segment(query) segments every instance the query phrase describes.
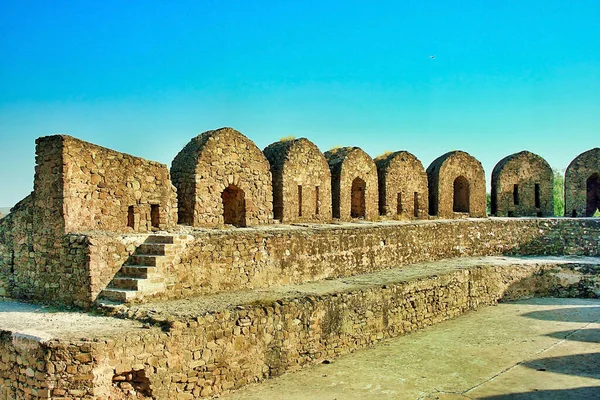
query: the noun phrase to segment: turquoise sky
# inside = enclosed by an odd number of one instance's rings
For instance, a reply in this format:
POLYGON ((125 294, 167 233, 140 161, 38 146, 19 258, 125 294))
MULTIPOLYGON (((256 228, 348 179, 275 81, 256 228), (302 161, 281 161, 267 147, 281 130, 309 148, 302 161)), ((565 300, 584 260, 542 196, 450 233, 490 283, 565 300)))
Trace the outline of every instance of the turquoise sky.
POLYGON ((508 154, 527 149, 541 155, 555 168, 565 168, 576 155, 600 144, 600 0, 524 0, 350 1, 88 1, 4 1, 0 15, 0 206, 12 206, 32 190, 35 137, 64 133, 111 148, 168 164, 191 137, 205 130, 232 125, 262 148, 284 136, 308 137, 324 151, 336 145, 358 145, 374 157, 383 152, 404 149, 414 153, 426 166, 436 157, 450 150, 463 149, 482 161, 488 177, 495 163, 508 154))

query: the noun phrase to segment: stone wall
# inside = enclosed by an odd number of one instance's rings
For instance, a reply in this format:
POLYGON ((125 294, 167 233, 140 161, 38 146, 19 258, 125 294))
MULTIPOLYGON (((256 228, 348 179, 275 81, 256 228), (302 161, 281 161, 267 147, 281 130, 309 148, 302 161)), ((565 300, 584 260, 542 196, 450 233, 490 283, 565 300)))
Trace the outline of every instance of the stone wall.
POLYGON ((191 140, 178 154, 173 161, 171 169, 173 184, 177 187, 179 210, 179 224, 213 227, 229 224, 237 226, 248 226, 272 223, 273 202, 272 181, 269 162, 253 142, 240 133, 231 128, 222 128, 217 130, 205 132, 191 140))
POLYGON ((56 143, 62 142, 63 151, 64 209, 66 232, 78 232, 90 230, 100 230, 116 232, 166 230, 175 226, 177 222, 177 202, 175 189, 170 180, 169 170, 166 165, 121 153, 82 141, 68 136, 54 136, 56 143))
MULTIPOLYGON (((247 289, 266 288, 282 284, 300 283, 347 276, 416 263, 458 257, 512 254, 525 255, 600 255, 600 221, 572 219, 486 219, 482 220, 431 221, 415 223, 387 223, 368 226, 356 225, 318 227, 194 232, 193 239, 182 253, 177 255, 177 262, 164 265, 161 271, 166 283, 166 290, 155 297, 174 299, 247 289)), ((95 294, 104 287, 133 249, 131 238, 127 249, 121 237, 89 236, 88 241, 97 245, 91 247, 91 274, 95 294)))
MULTIPOLYGON (((63 135, 39 138, 36 142, 36 166, 33 193, 17 205, 8 216, 0 221, 0 292, 15 297, 55 303, 89 306, 91 302, 90 293, 94 293, 93 282, 101 268, 94 268, 94 274, 90 273, 90 254, 94 249, 85 235, 64 235, 68 232, 99 229, 114 237, 116 232, 140 232, 173 227, 176 216, 175 191, 169 180, 169 174, 166 166, 106 149, 63 135), (127 227, 128 207, 134 205, 135 228, 127 227), (158 205, 156 227, 152 227, 152 204, 158 205)), ((115 255, 107 255, 114 259, 115 255)))
POLYGON ((308 221, 313 222, 323 222, 330 221, 332 217, 331 204, 331 175, 327 161, 317 146, 307 139, 285 140, 273 143, 264 149, 264 153, 270 163, 273 180, 273 201, 274 217, 284 223, 308 221))
POLYGON ((406 151, 397 151, 375 159, 377 167, 379 187, 379 209, 380 215, 399 218, 428 218, 428 186, 427 175, 421 162, 413 155, 406 151))
POLYGON ((305 293, 200 311, 190 307, 176 314, 152 307, 151 311, 125 309, 122 315, 146 323, 148 328, 121 332, 107 338, 90 340, 54 339, 43 342, 14 333, 4 332, 0 333, 0 393, 5 398, 123 399, 127 398, 190 399, 219 395, 251 383, 263 380, 372 345, 382 340, 406 334, 457 316, 481 306, 493 304, 507 295, 511 298, 550 293, 568 294, 589 276, 555 263, 529 265, 478 266, 422 276, 414 279, 389 281, 384 284, 366 283, 347 289, 316 293, 305 293), (577 279, 561 279, 569 274, 577 279))
POLYGON ((593 216, 596 211, 600 209, 600 148, 594 148, 579 155, 571 162, 566 171, 565 176, 565 215, 574 217, 593 216))
POLYGON ((333 217, 345 221, 355 218, 363 218, 367 220, 376 220, 378 215, 378 186, 376 165, 369 155, 357 147, 345 147, 330 150, 324 154, 328 162, 331 173, 332 187, 332 209, 333 217))
POLYGON ((454 151, 445 154, 433 161, 427 169, 429 192, 429 214, 444 218, 453 218, 465 215, 473 217, 485 217, 487 205, 485 178, 484 170, 480 162, 468 154, 462 151, 454 151))
POLYGON ((494 168, 492 174, 491 211, 495 216, 510 217, 532 216, 545 217, 554 216, 553 187, 553 173, 549 164, 542 157, 527 151, 523 151, 508 156, 501 160, 494 168))
POLYGON ((107 399, 111 387, 98 387, 94 372, 95 363, 92 354, 94 344, 82 342, 64 343, 59 340, 53 340, 45 341, 35 336, 0 330, 0 395, 1 399, 37 399, 41 398, 64 399, 107 399))

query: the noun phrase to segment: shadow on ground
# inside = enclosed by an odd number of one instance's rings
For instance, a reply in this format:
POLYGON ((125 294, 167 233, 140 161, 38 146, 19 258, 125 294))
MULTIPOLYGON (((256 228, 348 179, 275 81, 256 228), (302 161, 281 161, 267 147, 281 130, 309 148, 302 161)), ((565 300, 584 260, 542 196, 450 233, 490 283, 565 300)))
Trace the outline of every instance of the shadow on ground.
POLYGON ((577 354, 564 356, 544 358, 537 359, 522 363, 522 365, 539 371, 544 371, 563 374, 573 375, 600 379, 600 353, 588 353, 586 354, 577 354))
POLYGON ((572 307, 570 308, 561 308, 550 310, 544 310, 534 311, 522 314, 521 316, 534 319, 549 321, 571 322, 584 323, 589 323, 596 322, 600 313, 600 307, 572 307))
POLYGON ((583 399, 588 400, 600 398, 600 386, 596 386, 592 387, 583 387, 570 389, 552 390, 545 390, 494 396, 481 398, 488 400, 576 400, 583 399))
POLYGON ((600 343, 600 329, 595 328, 593 329, 571 330, 569 331, 559 331, 544 335, 550 337, 557 339, 565 339, 571 341, 575 341, 591 343, 600 343))

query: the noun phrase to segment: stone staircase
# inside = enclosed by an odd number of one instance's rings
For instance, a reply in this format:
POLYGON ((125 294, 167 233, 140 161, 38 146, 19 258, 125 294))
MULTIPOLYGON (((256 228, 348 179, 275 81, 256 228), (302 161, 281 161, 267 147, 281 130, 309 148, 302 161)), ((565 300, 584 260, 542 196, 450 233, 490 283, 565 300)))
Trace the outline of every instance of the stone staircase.
POLYGON ((176 257, 192 238, 185 235, 150 235, 145 242, 139 245, 106 288, 100 293, 99 301, 108 300, 118 302, 127 302, 160 293, 165 291, 166 285, 163 271, 163 267, 174 261, 176 257))

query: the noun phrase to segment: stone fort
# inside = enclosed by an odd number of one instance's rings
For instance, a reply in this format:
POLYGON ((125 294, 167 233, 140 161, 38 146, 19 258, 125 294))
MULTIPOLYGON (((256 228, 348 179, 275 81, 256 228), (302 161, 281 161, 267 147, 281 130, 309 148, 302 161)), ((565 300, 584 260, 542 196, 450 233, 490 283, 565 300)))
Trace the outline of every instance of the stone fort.
POLYGON ((453 151, 440 156, 425 169, 420 160, 407 151, 392 152, 373 159, 358 147, 335 148, 324 153, 306 138, 277 141, 261 151, 251 140, 232 128, 221 128, 195 136, 175 157, 170 167, 62 135, 37 138, 34 190, 0 221, 0 295, 10 298, 97 311, 149 325, 147 329, 99 340, 62 340, 20 336, 9 330, 0 330, 0 397, 5 398, 187 398, 209 397, 392 337, 447 319, 484 304, 493 304, 524 280, 546 277, 556 283, 555 266, 541 263, 526 267, 517 262, 507 267, 489 265, 424 276, 416 280, 356 285, 323 293, 295 291, 295 295, 278 296, 272 288, 357 278, 366 274, 459 257, 570 255, 598 257, 600 222, 594 216, 600 208, 600 148, 595 148, 577 156, 566 169, 564 188, 565 218, 553 218, 553 170, 543 158, 526 150, 503 158, 493 169, 491 187, 491 214, 497 218, 488 218, 485 175, 481 162, 464 151, 453 151), (203 305, 177 313, 148 311, 148 304, 168 304, 187 299, 200 299, 203 305), (251 302, 223 303, 223 294, 240 292, 258 295, 251 302))

